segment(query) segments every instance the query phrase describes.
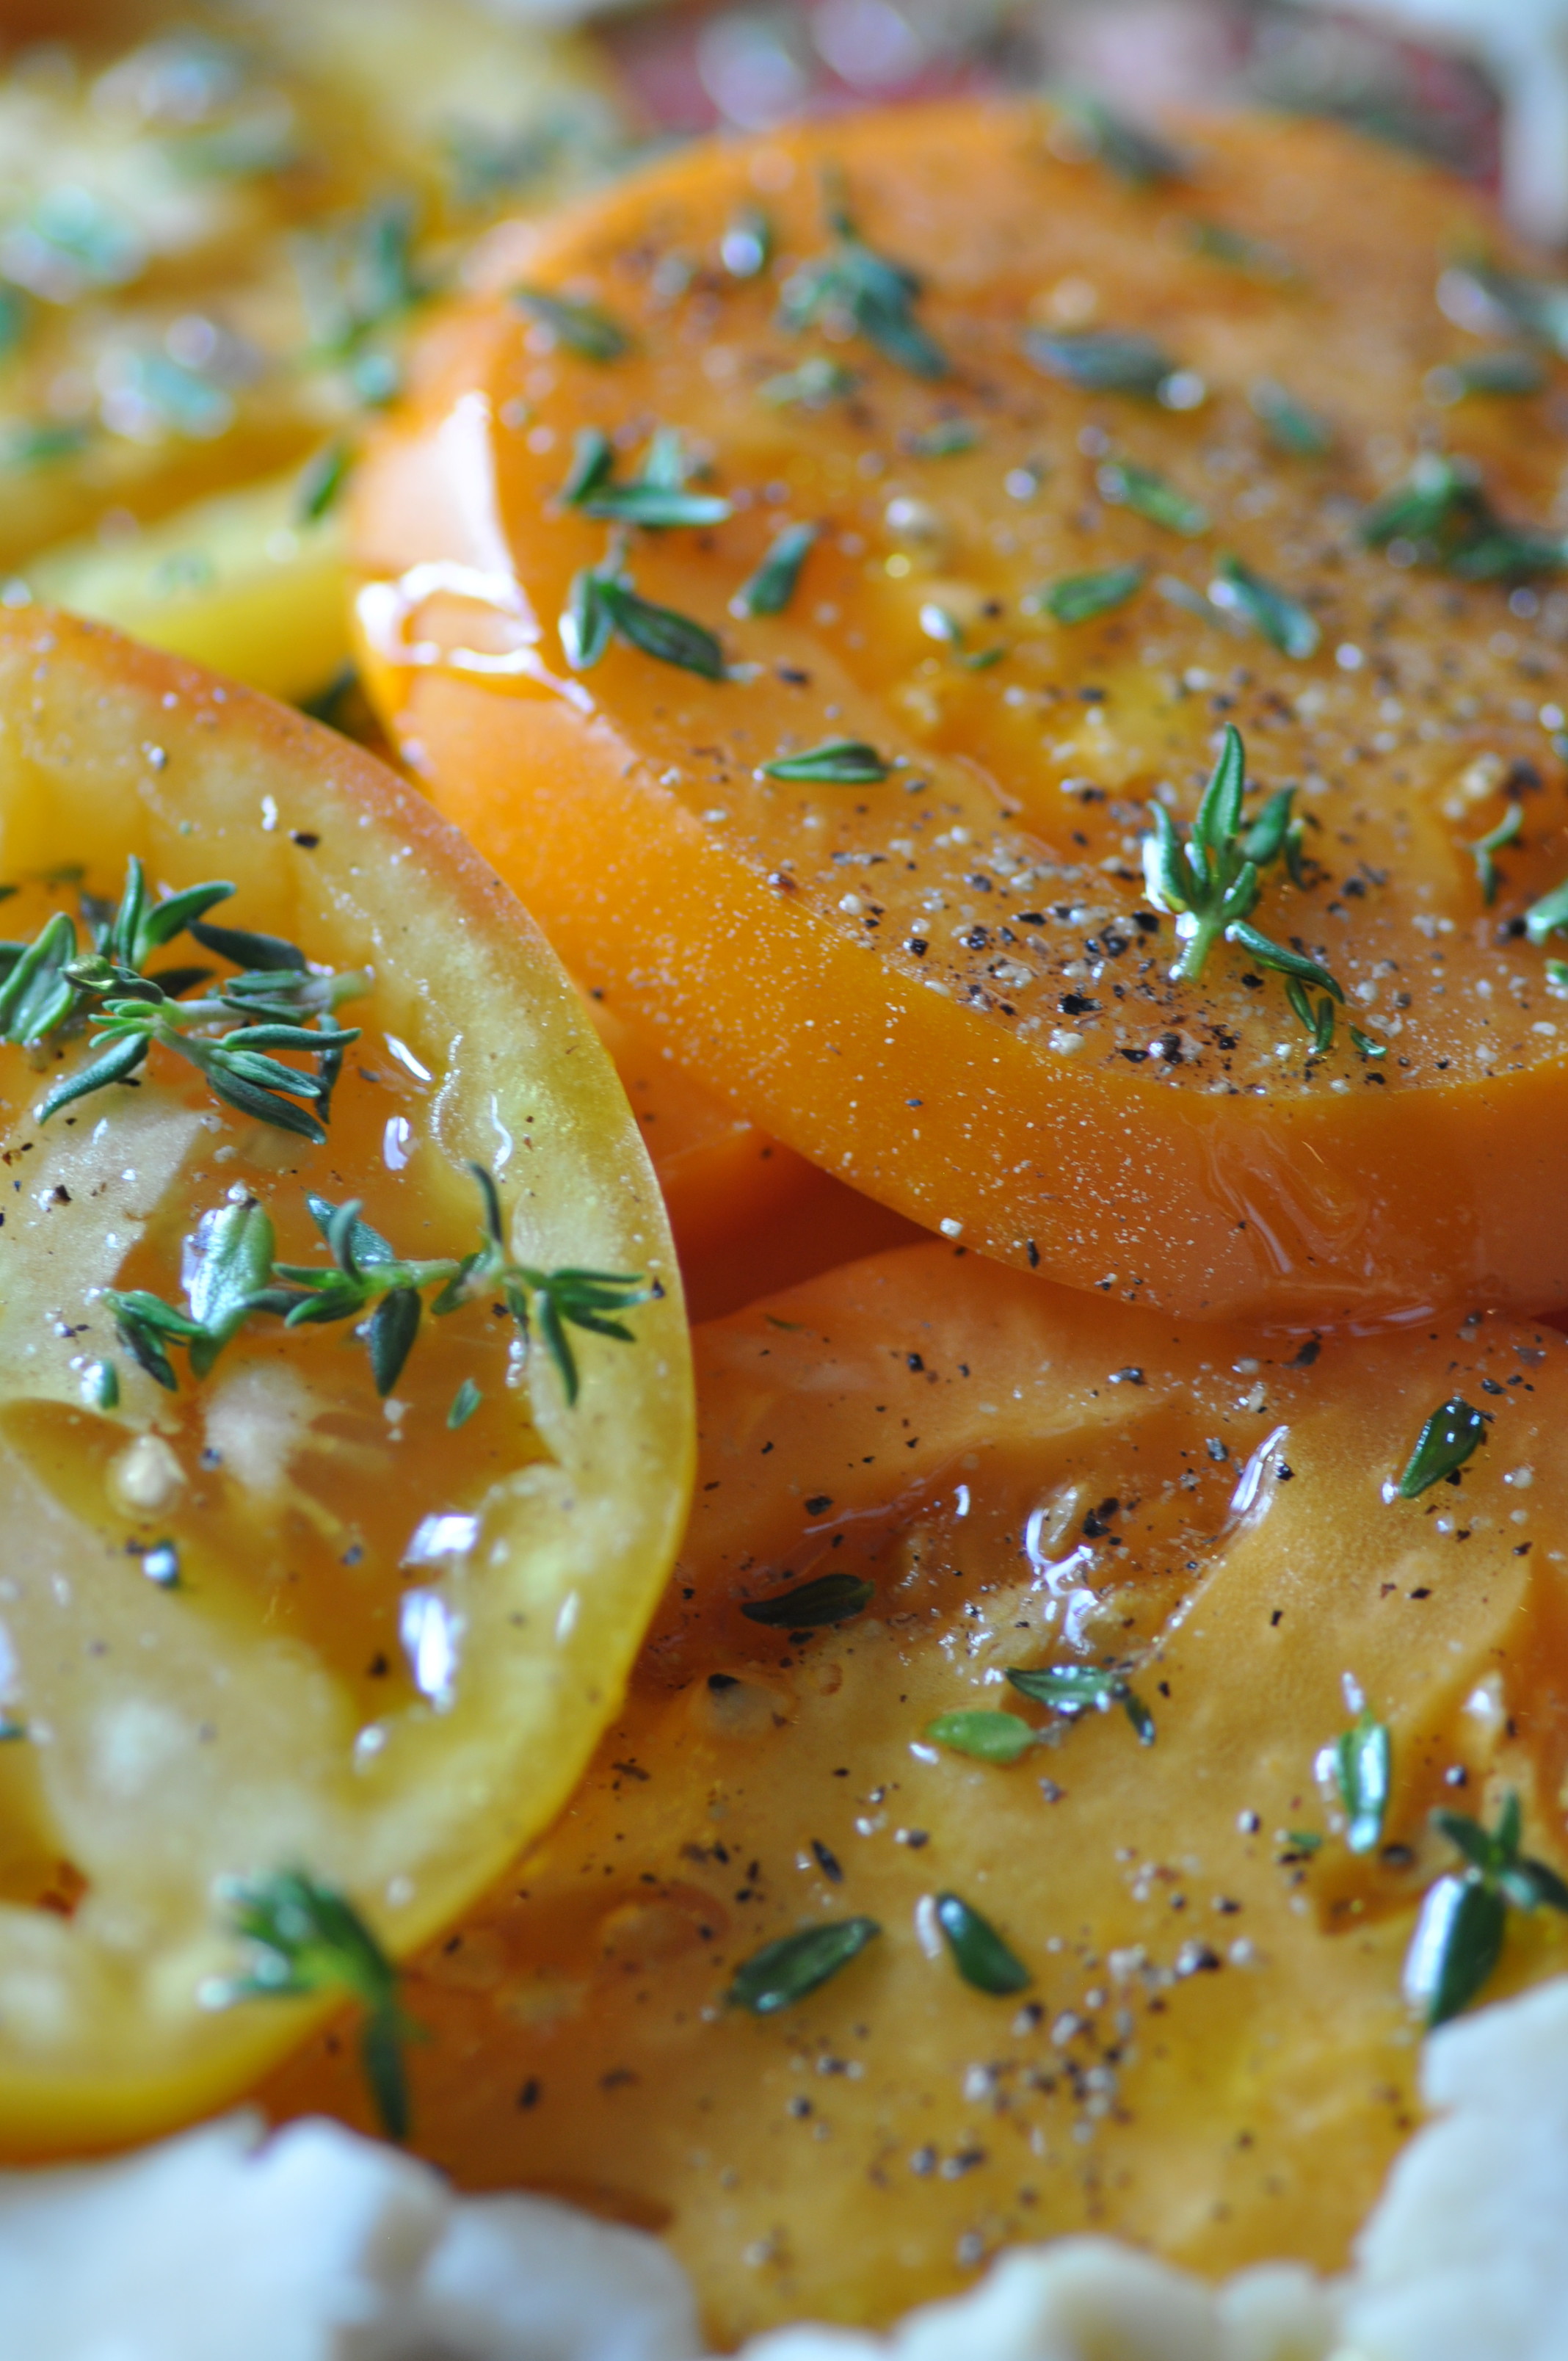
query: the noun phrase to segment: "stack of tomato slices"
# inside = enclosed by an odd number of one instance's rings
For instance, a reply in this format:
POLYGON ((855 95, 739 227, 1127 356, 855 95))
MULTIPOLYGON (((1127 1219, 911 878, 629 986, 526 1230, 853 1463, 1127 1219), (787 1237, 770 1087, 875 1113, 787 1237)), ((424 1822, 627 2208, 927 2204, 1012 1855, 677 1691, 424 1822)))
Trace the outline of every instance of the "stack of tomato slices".
MULTIPOLYGON (((310 791, 215 724, 266 909, 392 996, 348 1060, 354 1167, 316 1140, 302 1194, 381 1378, 398 1292, 416 1356, 458 1308, 504 1356, 467 1373, 487 1409, 526 1390, 525 1432, 482 1433, 449 1354, 410 1409, 395 1371, 377 1456, 362 1401, 296 1406, 305 1222, 263 1274, 234 1350, 251 1424, 174 1426, 143 1354, 132 1408, 197 1485, 202 1439, 320 1418, 368 1483, 422 1433, 414 1519, 353 1598, 315 1510, 281 1492, 250 1580, 327 1670, 314 1817, 249 1768, 196 1873, 102 1904, 91 1865, 61 1921, 134 1966, 175 2027, 129 2100, 74 2099, 68 2146, 167 2122, 261 2070, 268 2045, 199 2040, 274 2004, 305 2044, 259 2088, 273 2110, 389 2118, 464 2185, 542 2187, 665 2231, 725 2340, 803 2312, 877 2320, 959 2283, 1005 2241, 1105 2226, 1214 2272, 1281 2252, 1336 2268, 1411 2118, 1416 2030, 1561 1965, 1568 1345, 1543 1316, 1568 1296, 1558 1191, 1568 1126, 1562 664, 1541 591, 1555 464, 1514 422, 1551 380, 1463 408, 1440 448, 1429 381, 1467 359, 1432 285, 1482 219, 1446 182, 1316 126, 1234 123, 1122 162, 1040 109, 960 104, 686 152, 484 257, 355 483, 362 669, 402 762, 544 928, 621 1067, 628 1113, 574 993, 507 899, 475 924, 466 855, 392 783, 350 782, 320 827, 310 791), (664 1187, 696 1328, 697 1472, 689 1495, 678 1289, 637 1131, 664 1187), (501 969, 515 928, 528 972, 456 989, 466 928, 501 969), (464 1265, 450 1180, 478 1164, 482 1241, 464 1265), (357 2000, 360 2043, 305 2024, 308 1993, 357 2000), (382 1754, 411 1772, 356 1870, 382 1754), (375 858, 318 866, 350 827, 375 858), (395 1663, 401 1726, 372 1703, 395 1663)), ((124 1306, 198 1210, 193 1180, 99 1285, 124 1306)), ((147 1792, 167 1736, 135 1720, 93 1794, 147 1792)), ((1470 272, 1468 319, 1521 317, 1519 264, 1470 272)), ((160 820, 169 893, 209 866, 160 820)), ((251 1129, 230 1145, 247 1203, 267 1159, 251 1129)), ((62 858, 30 818, 18 874, 62 858)), ((44 2102, 27 2096, 13 2144, 43 2146, 44 2102)), ((115 791, 163 807, 135 759, 115 791)))

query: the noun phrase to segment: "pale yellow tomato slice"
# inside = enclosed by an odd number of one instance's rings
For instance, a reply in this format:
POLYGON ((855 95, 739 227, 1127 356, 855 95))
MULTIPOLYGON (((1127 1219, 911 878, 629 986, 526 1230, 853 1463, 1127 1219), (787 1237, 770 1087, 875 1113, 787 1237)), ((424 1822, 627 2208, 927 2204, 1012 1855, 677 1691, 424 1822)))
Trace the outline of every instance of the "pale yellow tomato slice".
MULTIPOLYGON (((24 2156, 129 2139, 225 2101, 301 2035, 323 2003, 261 1998, 214 2009, 214 1990, 258 1963, 236 1933, 224 1883, 299 1872, 349 1900, 393 1956, 435 1933, 559 1808, 614 1706, 676 1544, 689 1487, 693 1419, 686 1336, 666 1219, 628 1104, 576 994, 523 910, 422 801, 353 746, 259 697, 82 623, 33 609, 0 612, 0 877, 16 889, 4 916, 19 941, 57 911, 76 918, 79 892, 113 900, 137 855, 155 897, 214 878, 237 888, 210 919, 289 941, 323 969, 365 972, 323 1145, 223 1104, 186 1058, 158 1045, 137 1073, 38 1120, 41 1098, 93 1054, 80 1030, 0 1049, 0 2151, 24 2156), (418 1336, 384 1399, 356 1320, 299 1327, 254 1312, 203 1374, 169 1340, 169 1390, 129 1351, 108 1290, 192 1311, 202 1277, 201 1217, 254 1202, 276 1225, 276 1255, 307 1269, 331 1267, 305 1196, 363 1202, 365 1220, 404 1257, 461 1259, 483 1239, 471 1160, 494 1177, 504 1224, 494 1275, 443 1317, 427 1277, 418 1336), (568 1323, 576 1400, 531 1284, 499 1274, 505 1259, 544 1277, 568 1268, 623 1276, 618 1335, 568 1323), (507 1306, 521 1289, 528 1335, 507 1306)), ((148 964, 207 966, 215 994, 236 963, 182 936, 148 964)))

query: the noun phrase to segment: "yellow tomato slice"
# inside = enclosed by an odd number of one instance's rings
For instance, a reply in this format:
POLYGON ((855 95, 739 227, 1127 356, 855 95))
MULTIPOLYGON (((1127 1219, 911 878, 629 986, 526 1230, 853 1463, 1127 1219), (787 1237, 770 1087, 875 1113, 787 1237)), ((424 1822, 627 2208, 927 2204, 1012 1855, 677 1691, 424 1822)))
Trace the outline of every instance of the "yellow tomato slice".
MULTIPOLYGON (((1287 2255, 1336 2269, 1410 2122, 1417 2045, 1400 1980, 1420 1897, 1460 1859, 1429 1817, 1440 1806, 1493 1826, 1508 1789, 1522 1797, 1526 1850, 1563 1863, 1559 1798, 1568 1724, 1560 1535, 1568 1509, 1568 1344, 1555 1331, 1498 1321, 1305 1346, 1129 1312, 931 1244, 857 1264, 696 1333, 702 1444, 691 1529, 620 1717, 565 1817, 481 1910, 415 1964, 409 1994, 435 2037, 414 2062, 424 2148, 468 2186, 539 2185, 660 2227, 696 2278, 718 2344, 799 2315, 875 2321, 962 2283, 996 2245, 1084 2229, 1115 2232, 1214 2273, 1287 2255), (827 1982, 771 2015, 723 2004, 740 1967, 772 1941, 866 1916, 882 1930, 827 1982), (1350 1850, 1343 1797, 1321 1756, 1365 1713, 1391 1737, 1392 1786, 1365 1850, 1350 1850), (956 1971, 932 1906, 951 1893, 991 1921, 1029 1978, 1020 1990, 978 1990, 956 1971), (1457 1479, 1392 1499, 1428 1415, 1456 1394, 1491 1421, 1457 1479), (1071 1720, 1006 1680, 1010 1669, 1113 1667, 1128 1686, 1071 1720), (978 1760, 946 1717, 1006 1712, 1025 1727, 1012 1763, 978 1760), (746 1609, 777 1598, 786 1620, 762 1625, 746 1609)), ((1564 1921, 1515 1910, 1491 1997, 1563 1966, 1564 1921)), ((270 2089, 280 2106, 362 2109, 342 2065, 315 2044, 270 2089)))
MULTIPOLYGON (((692 1416, 687 1340, 668 1230, 630 1111, 576 995, 526 914, 423 802, 348 743, 247 692, 63 617, 0 613, 0 869, 17 939, 85 892, 113 900, 135 854, 159 896, 216 878, 238 888, 210 918, 294 943, 323 968, 367 972, 337 1021, 356 1026, 322 1146, 222 1104, 181 1057, 156 1047, 138 1073, 38 1121, 40 1098, 90 1055, 71 1034, 0 1051, 4 1111, 0 1435, 0 2152, 26 2155, 129 2139, 224 2102, 301 2035, 322 2002, 258 1999, 214 2011, 209 1986, 255 1963, 235 1933, 221 1883, 298 1871, 346 1895, 394 1954, 431 1937, 559 1808, 611 1711, 675 1547, 689 1486, 692 1416), (356 1322, 291 1328, 258 1312, 199 1377, 178 1342, 167 1345, 174 1391, 152 1381, 104 1290, 192 1306, 203 1215, 256 1201, 276 1225, 278 1258, 330 1268, 305 1193, 364 1203, 363 1219, 405 1258, 464 1257, 483 1239, 470 1160, 492 1174, 505 1212, 491 1277, 440 1318, 434 1287, 394 1390, 382 1400, 356 1322), (543 1276, 571 1267, 634 1279, 618 1335, 566 1327, 581 1389, 572 1402, 532 1281, 505 1279, 505 1257, 543 1276), (523 1288, 527 1337, 507 1307, 523 1288)), ((230 971, 222 948, 180 939, 150 962, 230 971)))
MULTIPOLYGON (((965 103, 690 149, 491 256, 488 291, 432 335, 419 390, 359 489, 360 623, 388 714, 441 802, 521 888, 576 972, 636 1000, 681 1061, 770 1132, 861 1189, 997 1257, 1194 1315, 1314 1321, 1415 1314, 1435 1301, 1533 1305, 1568 1296, 1559 1179, 1568 1149, 1563 988, 1525 918, 1568 871, 1560 785, 1564 672, 1550 598, 1519 578, 1550 564, 1555 461, 1535 392, 1432 407, 1433 373, 1468 350, 1433 295, 1445 263, 1492 240, 1491 221, 1452 182, 1321 126, 1241 120, 1206 127, 1191 179, 1134 191, 1054 149, 1048 115, 965 103), (1216 939, 1198 973, 1171 974, 1190 944, 1146 891, 1140 853, 1161 809, 1187 838, 1227 722, 1243 730, 1251 770, 1245 820, 1289 788, 1300 844, 1273 843, 1248 919, 1283 958, 1315 963, 1299 1010, 1255 943, 1216 939), (788 528, 817 529, 794 591, 766 613, 740 595, 788 528), (650 459, 669 474, 673 432, 692 467, 690 520, 643 530, 650 459), (762 213, 776 258, 741 278, 723 264, 727 230, 762 213), (789 763, 848 740, 863 749, 848 774, 789 763), (1392 496, 1441 421, 1450 447, 1392 496), (609 316, 620 346, 594 346, 583 304, 609 316)), ((1448 307, 1484 301, 1474 279, 1443 289, 1448 307)))

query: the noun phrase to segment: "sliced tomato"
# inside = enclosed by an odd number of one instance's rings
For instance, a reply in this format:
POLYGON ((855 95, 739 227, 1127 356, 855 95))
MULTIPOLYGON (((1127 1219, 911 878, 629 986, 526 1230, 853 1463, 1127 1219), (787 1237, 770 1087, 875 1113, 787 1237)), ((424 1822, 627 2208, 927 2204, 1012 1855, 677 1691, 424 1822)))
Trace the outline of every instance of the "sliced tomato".
MULTIPOLYGON (((389 719, 437 797, 525 893, 576 971, 644 1011, 680 1061, 767 1130, 856 1187, 996 1257, 1188 1313, 1303 1322, 1412 1315, 1434 1301, 1536 1304, 1568 1295, 1558 1180, 1568 1152, 1568 1038, 1541 904, 1567 873, 1563 664, 1548 591, 1555 459, 1541 421, 1560 365, 1548 355, 1519 379, 1542 389, 1442 406, 1473 349, 1433 297, 1453 254, 1493 239, 1491 219, 1451 181, 1321 126, 1241 120, 1208 128, 1187 178, 1132 190, 1061 146, 1039 110, 964 103, 689 149, 489 258, 488 289, 432 333, 419 385, 359 486, 360 630, 389 719), (1150 897, 1143 855, 1164 812, 1184 848, 1229 724, 1243 732, 1249 785, 1231 850, 1287 791, 1299 832, 1270 831, 1253 902, 1199 959, 1168 890, 1150 897), (736 613, 744 587, 794 528, 817 534, 780 611, 736 613), (645 528, 641 470, 678 472, 669 435, 684 437, 689 522, 645 528), (726 228, 763 214, 774 260, 740 279, 723 264, 726 228)), ((1504 316, 1509 281, 1450 276, 1443 302, 1471 321, 1504 316)))
MULTIPOLYGON (((702 1445, 691 1530, 622 1714, 565 1816, 485 1907, 419 1961, 409 1993, 435 2037, 414 2063, 426 2151, 470 2186, 540 2185, 662 2228, 695 2276, 718 2342, 799 2315, 875 2322, 962 2282, 992 2245, 1093 2228, 1132 2237, 1213 2273, 1287 2254, 1336 2269, 1409 2123, 1417 2048, 1400 1978, 1421 1894, 1460 1858, 1430 1817, 1436 1806, 1493 1826, 1508 1790, 1522 1797, 1526 1850, 1562 1863, 1558 1795, 1568 1757, 1561 1527, 1568 1510, 1568 1345, 1555 1331, 1497 1322, 1304 1345, 1130 1312, 932 1244, 858 1264, 696 1334, 702 1445), (835 1973, 768 2015, 748 2008, 740 1971, 773 1945, 842 1928, 835 1973), (1388 1791, 1354 1850, 1333 1752, 1364 1724, 1387 1734, 1388 1791), (1429 1417, 1458 1396, 1486 1439, 1410 1499, 1398 1491, 1429 1417), (965 1981, 936 1911, 946 1894, 985 1920, 1027 1977, 965 1981)), ((1563 1967, 1563 1919, 1513 1909, 1497 1993, 1563 1967)), ((362 2104, 342 2066, 317 2044, 269 2092, 289 2111, 362 2104)))
POLYGON ((349 1904, 391 1953, 428 1939, 560 1807, 615 1703, 677 1541, 689 1483, 692 1419, 687 1345, 672 1246, 636 1123, 574 990, 519 905, 421 799, 347 743, 257 697, 92 627, 28 609, 0 612, 0 869, 18 943, 49 922, 88 956, 137 861, 153 909, 208 879, 232 889, 198 925, 245 929, 115 957, 166 977, 159 1020, 208 1065, 159 1041, 127 1079, 71 1100, 61 1094, 158 988, 129 979, 27 1046, 5 984, 0 1422, 0 2151, 21 2156, 115 2142, 198 2114, 240 2091, 321 2015, 322 1997, 207 2004, 258 1964, 228 1886, 302 1875, 349 1904), (317 1041, 232 1043, 236 968, 262 996, 357 976, 334 1021, 354 1027, 320 1145, 317 1041), (245 1288, 283 1290, 206 1350, 189 1324, 214 1319, 215 1223, 273 1224, 245 1288), (336 1232, 349 1301, 334 1325, 283 1323, 334 1268, 307 1197, 358 1203, 368 1229, 336 1232), (383 1256, 419 1264, 393 1321, 423 1305, 411 1345, 356 1310, 353 1279, 383 1256), (267 1054, 283 1064, 283 1084, 234 1062, 267 1054), (594 1323, 589 1272, 619 1307, 594 1323))

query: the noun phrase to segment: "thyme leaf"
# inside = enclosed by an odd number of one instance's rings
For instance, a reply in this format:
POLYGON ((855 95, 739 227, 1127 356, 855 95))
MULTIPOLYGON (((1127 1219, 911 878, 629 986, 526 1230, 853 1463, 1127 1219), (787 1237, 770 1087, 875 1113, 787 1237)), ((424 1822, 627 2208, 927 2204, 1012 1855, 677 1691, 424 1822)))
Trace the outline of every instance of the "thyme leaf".
POLYGON ((1208 531, 1211 521, 1208 511, 1171 484, 1156 470, 1123 458, 1105 462, 1098 470, 1097 482, 1102 497, 1111 505, 1124 505, 1147 521, 1189 539, 1208 531))
POLYGON ((614 482, 614 453, 607 436, 596 426, 579 433, 572 467, 559 494, 562 503, 592 519, 658 530, 678 527, 706 528, 727 521, 732 513, 731 502, 719 496, 689 492, 685 488, 690 466, 679 433, 663 430, 653 436, 639 474, 625 484, 614 482))
POLYGON ((1332 447, 1334 434, 1325 420, 1305 407, 1278 382, 1266 379, 1255 381, 1249 391, 1249 404, 1266 428, 1276 447, 1290 456, 1317 457, 1325 456, 1332 447))
POLYGON ((827 255, 801 266, 784 285, 780 318, 786 328, 797 333, 813 326, 833 325, 863 339, 908 373, 929 380, 948 375, 948 357, 916 317, 915 305, 923 290, 919 277, 905 266, 882 256, 863 243, 843 204, 831 204, 828 211, 828 225, 833 242, 827 255))
POLYGON ((1098 1668, 1087 1665, 1055 1665, 1042 1668, 1009 1668, 1006 1679, 1031 1700, 1047 1704, 1070 1719, 1091 1709, 1107 1712, 1114 1703, 1121 1705, 1142 1743, 1154 1743, 1157 1730, 1148 1708, 1135 1696, 1124 1675, 1110 1668, 1098 1668))
POLYGON ((729 601, 729 611, 739 619, 785 612, 794 599, 806 558, 820 534, 815 523, 798 523, 785 528, 773 542, 759 566, 729 601))
POLYGON ((1140 333, 1108 330, 1051 330, 1036 328, 1025 331, 1023 341, 1026 356, 1043 371, 1084 391, 1124 391, 1153 400, 1178 366, 1157 342, 1140 333))
POLYGON ((468 1422, 481 1405, 483 1399, 482 1391, 471 1378, 465 1378, 458 1389, 448 1413, 446 1422, 449 1431, 458 1431, 468 1422))
POLYGON ((866 741, 836 738, 799 752, 779 756, 759 766, 762 775, 791 783, 874 784, 887 779, 893 765, 866 741))
POLYGON ((992 1996, 1006 1997, 1025 1989, 1032 1981, 1032 1975, 991 1922, 957 1894, 949 1892, 936 1896, 935 1916, 961 1978, 974 1988, 992 1996))
POLYGON ((1494 855, 1516 840, 1523 827, 1524 812, 1521 805, 1513 803, 1495 828, 1468 847, 1475 862, 1477 876, 1486 907, 1494 905, 1500 882, 1500 876, 1494 855))
POLYGON ((742 2006, 757 2015, 772 2015, 806 1998, 848 1965, 882 1931, 879 1923, 870 1917, 859 1916, 810 1927, 765 1945, 736 1971, 725 1998, 730 2005, 742 2006))
POLYGON ((527 283, 511 291, 514 304, 552 333, 560 346, 572 354, 599 365, 609 365, 627 356, 634 347, 634 338, 609 313, 595 303, 573 300, 527 283))
POLYGON ((1436 1482, 1452 1477, 1457 1479, 1457 1473, 1486 1437, 1486 1419, 1461 1397, 1453 1396, 1444 1402, 1425 1421, 1410 1457, 1397 1485, 1398 1497, 1412 1500, 1436 1482))
POLYGON ((354 447, 345 438, 339 438, 316 451, 302 471, 295 489, 295 516, 301 523, 318 523, 335 506, 353 472, 356 457, 354 447))
POLYGON ((776 407, 795 406, 818 409, 834 400, 846 398, 854 390, 858 381, 851 370, 832 357, 813 356, 801 362, 794 370, 777 374, 763 382, 759 390, 761 398, 776 407))
POLYGON ((1332 1750, 1332 1771, 1347 1817, 1346 1843, 1351 1851, 1361 1855, 1374 1850, 1380 1842, 1391 1789, 1392 1745, 1390 1730, 1365 1708, 1351 1729, 1339 1736, 1332 1750))
POLYGON ((1065 577, 1025 596, 1021 603, 1025 611, 1047 613, 1060 625, 1073 626, 1089 621, 1124 604, 1141 588, 1146 570, 1141 563, 1135 562, 1097 571, 1065 577))
POLYGON ((1144 188, 1183 181, 1189 177, 1188 163, 1182 153, 1152 128, 1120 113, 1092 93, 1069 91, 1061 93, 1060 104, 1070 126, 1088 154, 1132 187, 1144 188))
POLYGON ((740 1602, 740 1613, 751 1620, 765 1626, 803 1631, 839 1623, 861 1614, 875 1597, 875 1585, 862 1578, 842 1574, 829 1574, 763 1598, 740 1602))
POLYGON ((1424 383, 1428 398, 1441 406, 1453 406, 1477 396, 1530 396, 1543 390, 1547 373, 1536 353, 1523 349, 1498 349, 1441 365, 1430 371, 1424 383))
POLYGON ((981 439, 980 430, 972 422, 959 417, 938 421, 927 428, 915 432, 903 438, 902 446, 912 457, 938 458, 961 455, 976 447, 981 439))
POLYGON ((1038 1732, 1021 1717, 1006 1711, 973 1709, 957 1711, 941 1716, 927 1725, 926 1737, 938 1745, 984 1762, 1011 1765, 1038 1741, 1038 1732))
POLYGON ((1279 652, 1298 661, 1311 657, 1321 642, 1321 630, 1308 608, 1245 565, 1240 558, 1230 553, 1222 555, 1209 595, 1215 604, 1241 615, 1279 652))
POLYGON ((1568 881, 1534 903, 1525 915, 1526 932, 1530 941, 1538 945, 1544 943, 1555 932, 1568 928, 1568 881))
POLYGON ((338 1991, 356 2000, 365 2015, 360 2036, 361 2062, 383 2130, 392 2140, 404 2140, 411 2125, 403 2048, 420 2031, 401 2008, 400 1974, 360 1912, 345 1895, 299 1869, 253 1880, 225 1880, 218 1891, 231 1907, 234 1930, 253 1948, 253 1965, 242 1977, 211 1981, 202 1988, 203 2005, 217 2010, 255 1999, 282 1999, 338 1991))
POLYGON ((1194 219, 1188 225, 1188 243, 1194 253, 1246 275, 1285 285, 1299 279, 1300 273, 1289 256, 1280 247, 1215 220, 1194 219))

